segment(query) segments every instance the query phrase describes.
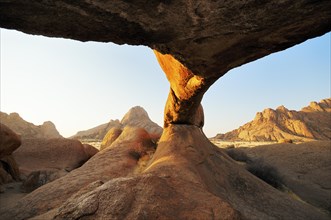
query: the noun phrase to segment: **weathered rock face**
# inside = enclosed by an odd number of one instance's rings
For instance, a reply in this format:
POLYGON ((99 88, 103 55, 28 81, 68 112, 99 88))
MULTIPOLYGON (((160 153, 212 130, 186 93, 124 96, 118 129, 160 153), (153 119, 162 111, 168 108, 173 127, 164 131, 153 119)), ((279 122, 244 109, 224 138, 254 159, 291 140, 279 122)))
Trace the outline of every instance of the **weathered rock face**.
POLYGON ((20 117, 18 113, 10 113, 9 115, 5 113, 1 112, 0 113, 0 118, 2 123, 6 125, 11 129, 22 137, 22 139, 27 138, 62 138, 62 137, 57 130, 55 126, 52 122, 48 121, 43 123, 42 125, 37 126, 31 123, 24 120, 24 119, 20 117))
POLYGON ((151 120, 148 115, 148 114, 143 108, 139 106, 135 106, 128 111, 123 117, 121 121, 117 120, 112 120, 108 123, 103 124, 88 130, 76 132, 78 133, 70 138, 83 140, 86 139, 91 139, 104 140, 104 138, 109 139, 105 137, 108 132, 113 129, 118 130, 116 131, 122 130, 127 126, 135 127, 139 128, 143 128, 151 134, 161 136, 162 132, 162 128, 151 120))
POLYGON ((258 112, 254 120, 244 125, 237 129, 225 134, 218 134, 215 138, 224 140, 239 141, 280 141, 285 139, 289 140, 300 141, 323 140, 330 140, 331 138, 330 116, 331 110, 331 99, 325 99, 320 102, 312 102, 309 106, 305 107, 300 111, 289 110, 282 106, 278 107, 276 110, 270 109, 266 109, 262 112, 258 112))

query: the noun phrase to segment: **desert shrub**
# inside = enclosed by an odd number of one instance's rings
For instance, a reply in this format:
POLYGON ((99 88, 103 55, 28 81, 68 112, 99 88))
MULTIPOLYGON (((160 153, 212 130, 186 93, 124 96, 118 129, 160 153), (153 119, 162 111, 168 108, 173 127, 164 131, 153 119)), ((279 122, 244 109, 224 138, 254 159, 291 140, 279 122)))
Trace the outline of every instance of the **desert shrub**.
POLYGON ((129 150, 129 154, 128 152, 129 156, 131 156, 133 159, 138 160, 139 160, 141 156, 140 153, 137 152, 133 150, 131 150, 130 152, 129 150))
POLYGON ((231 149, 235 148, 235 145, 232 144, 225 147, 227 148, 224 149, 231 149))
POLYGON ((247 165, 246 167, 248 171, 254 175, 267 183, 277 189, 283 189, 283 182, 282 178, 279 173, 277 169, 265 163, 263 159, 257 159, 248 164, 247 165))
POLYGON ((278 143, 293 143, 293 140, 291 139, 282 139, 278 140, 278 143))
POLYGON ((233 148, 227 148, 226 151, 227 154, 233 159, 237 161, 243 162, 247 162, 251 161, 251 160, 248 155, 243 151, 245 150, 233 148))

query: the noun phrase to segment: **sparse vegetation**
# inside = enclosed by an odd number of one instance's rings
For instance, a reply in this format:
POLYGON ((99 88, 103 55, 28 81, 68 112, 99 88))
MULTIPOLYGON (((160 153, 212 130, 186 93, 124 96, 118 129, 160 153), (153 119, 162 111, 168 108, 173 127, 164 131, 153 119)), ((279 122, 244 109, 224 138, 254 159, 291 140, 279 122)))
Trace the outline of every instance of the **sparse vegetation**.
POLYGON ((283 190, 283 183, 282 178, 279 173, 277 169, 265 163, 263 159, 256 159, 247 164, 246 168, 247 168, 248 171, 254 175, 267 183, 277 189, 283 190))
POLYGON ((281 190, 283 190, 284 186, 283 185, 283 181, 281 176, 276 168, 269 165, 265 163, 263 159, 251 159, 243 149, 237 148, 228 148, 226 149, 225 149, 228 155, 233 159, 240 162, 245 162, 246 164, 246 169, 251 173, 275 188, 281 190))
POLYGON ((133 150, 129 151, 129 155, 134 159, 137 160, 139 160, 141 156, 140 153, 137 152, 133 150))
POLYGON ((282 139, 278 140, 278 143, 293 143, 293 140, 291 139, 282 139))
POLYGON ((251 161, 251 160, 247 154, 245 153, 243 149, 235 148, 227 148, 226 151, 229 156, 233 159, 237 161, 244 162, 246 162, 247 163, 251 161))

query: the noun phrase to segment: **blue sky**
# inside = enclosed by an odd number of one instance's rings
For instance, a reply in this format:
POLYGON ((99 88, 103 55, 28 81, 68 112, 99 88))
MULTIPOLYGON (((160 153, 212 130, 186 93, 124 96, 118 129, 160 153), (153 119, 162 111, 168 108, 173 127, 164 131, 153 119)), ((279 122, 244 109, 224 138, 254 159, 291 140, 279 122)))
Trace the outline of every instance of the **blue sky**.
MULTIPOLYGON (((52 121, 63 136, 70 136, 81 130, 85 130, 113 119, 121 119, 126 112, 133 106, 139 105, 145 108, 153 120, 162 126, 164 107, 169 89, 169 85, 150 48, 141 46, 116 45, 112 43, 81 42, 72 40, 28 35, 15 31, 1 29, 1 111, 8 113, 17 112, 26 120, 38 125, 48 120, 52 121)), ((301 44, 234 69, 218 80, 206 93, 202 103, 205 111, 205 125, 204 130, 208 137, 214 136, 218 133, 232 130, 253 119, 257 112, 269 107, 273 108, 282 105, 290 109, 299 110, 311 101, 318 101, 330 97, 330 32, 324 36, 309 40, 301 44)))

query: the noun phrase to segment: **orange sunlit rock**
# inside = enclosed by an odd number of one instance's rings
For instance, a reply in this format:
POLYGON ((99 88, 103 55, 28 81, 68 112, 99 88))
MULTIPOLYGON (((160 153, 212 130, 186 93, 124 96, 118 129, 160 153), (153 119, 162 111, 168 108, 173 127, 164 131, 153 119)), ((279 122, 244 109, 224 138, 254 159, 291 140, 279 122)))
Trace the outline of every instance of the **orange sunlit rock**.
POLYGON ((203 78, 195 75, 190 70, 177 60, 170 54, 162 54, 155 50, 153 50, 162 69, 166 75, 167 78, 170 83, 172 89, 175 93, 176 97, 180 99, 185 100, 189 99, 194 93, 197 89, 201 87, 203 83, 203 78))
POLYGON ((165 73, 167 78, 170 83, 171 89, 167 101, 165 109, 165 116, 164 121, 166 126, 169 124, 192 124, 197 126, 202 127, 204 123, 203 111, 200 102, 204 93, 207 88, 202 77, 196 75, 171 55, 169 54, 162 54, 155 50, 153 50, 161 67, 165 73))

